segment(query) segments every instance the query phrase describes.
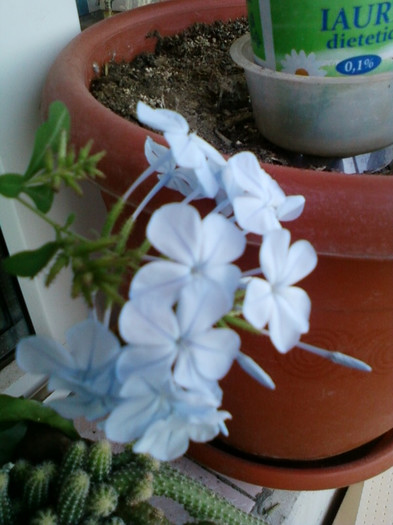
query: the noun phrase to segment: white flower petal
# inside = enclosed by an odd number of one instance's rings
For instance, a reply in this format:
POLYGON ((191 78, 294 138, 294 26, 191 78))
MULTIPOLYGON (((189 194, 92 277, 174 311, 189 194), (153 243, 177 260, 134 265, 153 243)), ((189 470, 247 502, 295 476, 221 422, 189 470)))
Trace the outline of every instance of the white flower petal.
POLYGON ((252 152, 241 152, 234 155, 228 160, 228 165, 232 171, 237 183, 244 193, 246 192, 254 196, 258 196, 260 198, 268 199, 265 176, 268 174, 261 168, 257 158, 252 152))
POLYGON ((115 407, 112 404, 106 403, 104 398, 100 398, 93 394, 91 396, 82 398, 78 395, 73 396, 73 395, 67 397, 63 399, 57 399, 49 402, 48 405, 64 417, 70 419, 75 419, 83 416, 86 420, 91 421, 101 418, 108 414, 109 411, 115 407))
POLYGON ((197 370, 193 359, 193 355, 188 348, 180 349, 179 355, 174 368, 173 374, 173 378, 176 384, 184 388, 203 393, 205 392, 210 392, 210 382, 206 381, 206 379, 201 376, 197 370))
POLYGON ((234 224, 223 216, 215 213, 211 213, 204 218, 202 222, 202 230, 204 239, 202 253, 203 260, 214 264, 226 263, 237 259, 243 254, 246 244, 246 239, 244 233, 239 230, 234 224))
POLYGON ((284 198, 286 199, 280 205, 277 209, 277 216, 279 220, 284 221, 291 221, 297 219, 302 213, 304 208, 305 202, 305 198, 301 195, 294 196, 290 196, 284 198))
POLYGON ((130 297, 134 300, 143 300, 145 299, 171 305, 177 301, 181 288, 187 284, 190 280, 190 267, 179 263, 164 260, 149 263, 142 267, 135 275, 131 284, 130 291, 130 297))
POLYGON ((168 148, 162 145, 155 142, 149 135, 146 139, 144 149, 145 156, 151 166, 155 164, 160 160, 160 165, 157 171, 160 173, 164 173, 171 172, 175 169, 176 165, 171 155, 168 160, 164 160, 169 150, 168 148))
POLYGON ((209 410, 205 410, 205 413, 200 418, 196 417, 191 417, 191 424, 195 419, 195 423, 190 425, 189 434, 190 439, 196 442, 206 442, 211 440, 221 432, 228 436, 224 420, 231 418, 231 414, 226 411, 209 410))
POLYGON ((285 272, 281 278, 281 282, 286 284, 291 285, 299 281, 308 275, 316 267, 317 261, 317 255, 311 244, 307 241, 303 240, 298 240, 290 248, 288 254, 285 272))
POLYGON ((214 324, 229 310, 227 298, 220 288, 215 282, 210 283, 202 279, 194 279, 182 292, 177 308, 177 317, 181 333, 189 336, 194 333, 198 333, 210 328, 214 324))
POLYGON ((196 145, 205 155, 208 160, 213 162, 219 166, 225 166, 226 162, 225 158, 209 143, 194 133, 190 134, 190 138, 196 145))
POLYGON ((178 324, 175 316, 171 308, 166 305, 159 304, 155 301, 146 300, 138 302, 128 301, 123 307, 120 313, 118 325, 121 336, 127 342, 134 345, 151 346, 163 346, 170 345, 174 339, 178 338, 178 324))
POLYGON ((232 366, 233 361, 237 356, 240 346, 240 338, 237 333, 232 330, 223 328, 218 328, 194 336, 191 342, 191 346, 190 351, 193 355, 193 361, 200 375, 209 380, 219 380, 223 378, 232 366))
POLYGON ((122 443, 131 441, 140 437, 146 430, 151 425, 160 419, 168 417, 170 410, 170 406, 169 401, 162 396, 160 388, 155 388, 141 377, 133 376, 125 383, 120 393, 127 399, 113 411, 108 418, 105 424, 105 433, 109 439, 122 443))
POLYGON ((74 326, 67 331, 66 338, 68 348, 73 356, 78 367, 84 369, 95 368, 100 367, 115 357, 120 351, 120 344, 116 336, 103 325, 91 319, 88 319, 74 326))
POLYGON ((120 346, 116 337, 106 328, 96 321, 88 320, 74 326, 67 332, 66 337, 70 344, 73 355, 59 345, 47 338, 35 336, 22 340, 17 351, 17 361, 20 366, 33 373, 49 374, 49 389, 61 388, 72 392, 71 398, 60 402, 62 413, 66 417, 72 417, 76 414, 83 415, 88 418, 103 417, 119 402, 118 393, 120 386, 115 375, 116 360, 120 351, 120 346))
POLYGON ((206 197, 211 199, 215 197, 219 189, 219 185, 214 172, 207 161, 208 160, 204 160, 199 167, 195 167, 195 173, 200 185, 203 190, 206 197))
MULTIPOLYGON (((174 190, 180 193, 185 196, 187 196, 195 192, 198 188, 199 192, 193 196, 193 200, 197 200, 201 198, 205 198, 203 191, 197 178, 194 170, 183 168, 177 168, 173 170, 172 175, 168 181, 165 186, 170 189, 174 190)), ((159 178, 163 177, 165 175, 160 175, 159 178)))
POLYGON ((231 159, 229 159, 227 165, 223 168, 222 175, 222 184, 227 197, 232 204, 234 199, 234 198, 241 195, 244 195, 245 192, 238 182, 231 164, 231 159))
POLYGON ((177 347, 174 343, 172 345, 154 346, 136 346, 122 352, 117 362, 116 372, 119 381, 122 383, 126 382, 133 374, 146 377, 151 381, 160 381, 164 378, 169 378, 171 371, 171 367, 176 356, 177 347))
POLYGON ((212 329, 209 332, 195 336, 193 340, 189 341, 180 348, 179 353, 174 370, 174 379, 179 385, 192 391, 208 393, 210 398, 212 383, 224 377, 229 370, 238 352, 240 341, 238 335, 230 330, 220 329, 212 329))
MULTIPOLYGON (((237 266, 230 264, 225 265, 220 265, 208 267, 204 270, 204 275, 212 284, 217 283, 221 291, 220 293, 224 293, 226 300, 226 309, 227 311, 233 306, 234 294, 239 285, 241 277, 241 271, 237 266)), ((217 292, 212 289, 212 294, 217 292)))
POLYGON ((173 157, 178 165, 184 168, 189 168, 193 169, 201 167, 204 162, 206 162, 206 157, 199 147, 192 141, 190 136, 185 134, 180 134, 176 132, 166 132, 164 135, 171 149, 173 157))
POLYGON ((140 122, 152 128, 165 132, 175 132, 183 134, 187 134, 189 130, 189 127, 187 122, 181 115, 174 111, 163 109, 154 109, 139 100, 137 107, 137 117, 140 122))
POLYGON ((31 336, 23 339, 17 344, 16 361, 20 369, 36 374, 50 374, 73 369, 75 365, 74 360, 68 351, 59 344, 46 337, 40 336, 31 336))
POLYGON ((270 231, 264 237, 260 250, 259 256, 261 269, 267 280, 272 284, 280 282, 285 268, 287 259, 290 242, 290 232, 284 229, 270 231))
POLYGON ((160 461, 171 461, 183 455, 187 450, 189 443, 189 439, 187 429, 183 421, 175 416, 172 416, 166 420, 161 420, 150 426, 145 433, 133 446, 133 450, 138 453, 148 453, 160 461))
POLYGON ((252 196, 241 196, 235 198, 233 202, 233 206, 236 219, 240 226, 247 231, 260 235, 264 235, 270 231, 280 229, 281 226, 276 216, 274 208, 269 205, 268 201, 264 201, 252 196))
POLYGON ((196 209, 191 206, 184 205, 180 203, 172 203, 163 206, 153 213, 147 228, 147 236, 152 245, 163 254, 175 260, 189 265, 194 264, 199 254, 201 244, 203 240, 202 235, 201 219, 196 209))
POLYGON ((267 324, 270 318, 273 306, 273 296, 270 284, 265 280, 258 278, 251 278, 246 289, 246 293, 243 305, 243 314, 245 318, 251 325, 260 330, 267 324))
POLYGON ((309 317, 311 306, 310 299, 304 290, 296 287, 291 287, 284 290, 276 296, 269 323, 269 333, 272 341, 279 352, 285 353, 295 346, 300 338, 301 334, 306 333, 309 328, 309 317))

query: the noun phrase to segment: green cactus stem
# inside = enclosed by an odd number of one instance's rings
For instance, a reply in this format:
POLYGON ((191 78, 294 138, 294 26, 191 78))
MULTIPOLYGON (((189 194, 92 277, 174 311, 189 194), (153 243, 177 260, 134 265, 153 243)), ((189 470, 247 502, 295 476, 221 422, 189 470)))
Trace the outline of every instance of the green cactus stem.
POLYGON ((64 481, 59 495, 57 508, 58 512, 60 525, 74 525, 78 524, 85 511, 85 505, 90 486, 90 476, 84 471, 80 469, 70 473, 64 481))
POLYGON ((31 473, 33 469, 32 464, 28 461, 24 459, 18 459, 15 463, 10 473, 10 491, 22 496, 23 492, 24 486, 31 473))
POLYGON ((11 501, 8 495, 9 475, 8 471, 4 469, 5 470, 0 470, 0 525, 14 525, 14 517, 12 508, 11 501))
POLYGON ((102 522, 102 525, 126 525, 126 524, 122 518, 116 516, 112 516, 112 517, 107 519, 102 522))
POLYGON ((225 499, 219 496, 198 481, 192 479, 173 468, 167 464, 162 464, 160 469, 154 477, 154 494, 171 498, 183 505, 190 515, 200 520, 211 521, 217 525, 264 525, 264 522, 258 518, 247 514, 231 504, 225 499))
POLYGON ((91 474, 91 478, 93 481, 100 482, 104 481, 110 473, 112 468, 112 452, 110 443, 106 439, 92 444, 88 452, 86 469, 91 474))
POLYGON ((64 455, 61 463, 61 467, 58 480, 60 485, 66 477, 73 472, 80 469, 84 468, 87 456, 87 452, 88 448, 86 442, 82 440, 79 440, 72 443, 64 455))
POLYGON ((119 513, 124 519, 126 524, 139 525, 174 525, 164 515, 163 511, 152 506, 146 502, 142 502, 138 504, 133 506, 125 505, 120 505, 119 513))
POLYGON ((147 471, 145 467, 141 467, 132 461, 128 466, 126 465, 111 474, 108 481, 118 492, 122 496, 124 497, 129 505, 136 505, 149 499, 153 494, 153 482, 154 478, 152 473, 147 471))
POLYGON ((56 514, 52 509, 48 508, 49 509, 44 509, 37 511, 37 512, 33 518, 30 523, 30 525, 59 525, 59 523, 58 518, 56 514))
POLYGON ((116 510, 118 503, 119 495, 116 489, 112 486, 106 483, 102 483, 92 488, 89 494, 86 505, 87 511, 95 517, 100 517, 105 518, 111 515, 116 510))
POLYGON ((39 509, 49 501, 50 494, 49 492, 51 483, 54 478, 57 471, 55 463, 47 461, 33 468, 30 472, 30 474, 25 484, 23 498, 24 503, 29 510, 39 509))

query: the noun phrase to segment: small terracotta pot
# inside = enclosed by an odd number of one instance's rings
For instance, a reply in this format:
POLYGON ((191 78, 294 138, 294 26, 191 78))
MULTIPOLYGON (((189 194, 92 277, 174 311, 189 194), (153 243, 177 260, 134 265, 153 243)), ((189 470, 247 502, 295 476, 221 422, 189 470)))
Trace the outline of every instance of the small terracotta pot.
MULTIPOLYGON (((307 461, 339 455, 377 438, 393 428, 393 189, 393 177, 314 172, 279 166, 264 165, 265 170, 275 177, 287 194, 304 194, 307 205, 301 218, 288 225, 294 239, 303 238, 310 240, 318 252, 318 268, 300 284, 312 298, 311 328, 304 341, 331 350, 341 351, 365 361, 373 367, 372 374, 349 370, 296 349, 283 356, 274 350, 266 338, 242 333, 243 351, 251 355, 273 378, 277 387, 275 391, 266 391, 235 366, 224 381, 224 405, 233 415, 225 446, 251 456, 307 461)), ((162 142, 162 138, 114 114, 94 99, 88 88, 97 68, 112 59, 129 61, 137 54, 154 48, 155 40, 145 36, 154 29, 166 36, 178 32, 193 23, 232 19, 246 13, 245 0, 175 0, 126 12, 93 26, 74 39, 56 60, 48 76, 43 95, 44 112, 53 100, 62 100, 71 112, 73 141, 78 147, 93 139, 95 151, 106 150, 107 154, 100 166, 107 175, 105 187, 119 195, 146 166, 143 148, 147 134, 162 142)), ((250 268, 257 264, 258 242, 251 237, 243 263, 250 268)), ((166 189, 151 205, 151 209, 170 199, 179 197, 166 189)), ((132 198, 138 200, 148 191, 146 186, 132 198)), ((238 477, 247 479, 247 472, 238 472, 238 477)), ((386 467, 393 465, 393 458, 390 454, 386 467)))

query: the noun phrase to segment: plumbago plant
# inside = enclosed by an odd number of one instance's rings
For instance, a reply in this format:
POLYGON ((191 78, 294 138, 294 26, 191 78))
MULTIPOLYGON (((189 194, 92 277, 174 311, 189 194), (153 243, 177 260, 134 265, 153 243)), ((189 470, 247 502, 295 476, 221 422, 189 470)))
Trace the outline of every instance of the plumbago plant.
POLYGON ((73 215, 59 225, 48 216, 54 196, 63 182, 81 194, 79 181, 103 176, 96 166, 102 155, 89 155, 89 145, 76 155, 68 146, 69 116, 65 106, 58 102, 51 105, 48 120, 38 130, 31 160, 25 174, 6 174, 0 177, 0 194, 23 204, 53 228, 55 238, 36 250, 14 254, 3 263, 9 273, 32 278, 44 270, 48 286, 65 266, 72 268, 72 296, 82 295, 91 308, 91 316, 68 330, 66 347, 41 335, 26 337, 17 346, 16 361, 23 370, 48 375, 48 389, 70 392, 44 406, 35 401, 0 397, 1 441, 8 444, 1 461, 7 462, 0 473, 0 523, 13 523, 18 512, 35 512, 34 523, 157 523, 170 523, 145 504, 152 493, 174 497, 199 519, 228 524, 261 522, 229 505, 164 463, 186 453, 190 440, 203 443, 228 430, 224 422, 232 416, 221 408, 222 392, 219 383, 235 361, 263 387, 275 389, 274 380, 242 350, 240 329, 256 331, 270 338, 278 352, 285 353, 295 346, 347 366, 370 371, 367 364, 337 352, 331 352, 300 342, 301 335, 308 331, 311 305, 307 292, 295 285, 315 268, 318 256, 306 239, 291 243, 290 232, 280 224, 298 218, 305 204, 303 196, 287 196, 276 182, 262 169, 254 155, 245 151, 226 160, 212 146, 190 131, 187 122, 177 112, 151 108, 140 101, 136 110, 140 122, 162 132, 169 147, 146 140, 145 151, 149 165, 108 213, 103 229, 92 238, 84 238, 72 230, 73 215), (133 444, 123 454, 112 458, 106 440, 96 449, 77 440, 63 458, 63 466, 41 463, 37 466, 21 465, 14 459, 21 456, 32 423, 45 423, 71 440, 79 438, 70 420, 81 416, 97 422, 109 441, 133 444), (164 204, 151 215, 143 245, 131 248, 130 239, 147 204, 163 186, 178 191, 185 197, 182 202, 164 204), (243 271, 234 263, 245 252, 247 233, 259 234, 262 242, 256 267, 243 271), (129 195, 150 176, 158 177, 154 187, 126 220, 119 224, 129 195), (210 198, 213 210, 203 217, 190 202, 210 198), (116 303, 121 304, 116 327, 110 325, 111 310, 116 303), (105 314, 100 317, 96 305, 105 300, 105 314), (11 498, 28 501, 22 510, 11 498), (55 492, 49 488, 49 480, 58 478, 55 492), (127 281, 129 292, 125 299, 121 292, 127 281), (107 505, 97 510, 99 501, 106 501, 107 505), (64 495, 73 493, 72 502, 64 495))

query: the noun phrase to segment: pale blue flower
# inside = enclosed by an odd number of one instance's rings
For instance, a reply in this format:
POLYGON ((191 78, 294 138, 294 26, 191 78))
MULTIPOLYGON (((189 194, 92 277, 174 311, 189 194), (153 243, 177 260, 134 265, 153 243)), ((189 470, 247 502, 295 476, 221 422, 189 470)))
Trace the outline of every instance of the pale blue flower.
POLYGON ((221 399, 212 402, 210 398, 205 399, 201 393, 188 392, 178 387, 171 381, 154 374, 143 377, 136 375, 130 376, 121 390, 121 394, 124 398, 123 403, 117 406, 108 418, 105 424, 105 431, 108 438, 114 441, 122 443, 137 440, 133 447, 135 452, 147 452, 159 460, 168 461, 179 457, 186 452, 190 440, 201 442, 210 440, 220 432, 228 433, 223 421, 231 416, 228 412, 216 410, 221 399))
POLYGON ((172 382, 167 378, 154 375, 154 369, 150 376, 133 375, 125 382, 120 391, 122 402, 116 406, 105 422, 104 427, 106 436, 111 440, 121 443, 129 442, 139 438, 144 434, 149 427, 157 421, 164 420, 169 417, 172 409, 171 404, 175 389, 172 382))
POLYGON ((145 143, 145 156, 151 166, 160 166, 157 170, 159 181, 164 181, 167 188, 177 191, 185 196, 193 195, 193 200, 205 197, 199 182, 194 170, 187 168, 182 168, 177 166, 176 162, 172 156, 168 154, 169 149, 155 142, 148 136, 145 143), (162 159, 161 163, 158 161, 162 159))
POLYGON ((195 282, 208 283, 211 302, 220 301, 224 296, 228 310, 232 307, 234 293, 238 286, 241 274, 239 268, 230 262, 240 257, 245 248, 246 242, 244 234, 232 223, 222 215, 212 213, 202 219, 196 209, 189 205, 174 203, 163 206, 152 215, 147 228, 147 236, 153 247, 170 259, 151 262, 142 267, 136 274, 131 284, 130 298, 138 298, 150 295, 161 303, 165 302, 172 305, 177 302, 183 289, 195 282))
POLYGON ((16 358, 18 364, 23 370, 36 374, 44 374, 49 376, 48 390, 60 389, 73 392, 69 397, 51 402, 51 406, 65 417, 72 418, 83 416, 90 420, 96 419, 106 415, 119 401, 118 393, 121 386, 117 379, 115 369, 117 359, 120 353, 120 345, 116 336, 101 324, 93 320, 85 320, 68 330, 66 336, 68 350, 58 343, 46 337, 40 336, 33 336, 25 338, 18 344, 16 358))
POLYGON ((212 302, 209 284, 203 282, 190 285, 182 294, 174 312, 169 305, 154 300, 128 301, 122 309, 119 319, 119 330, 123 339, 128 343, 128 347, 119 358, 117 369, 119 380, 124 383, 131 374, 149 375, 153 373, 166 379, 173 373, 173 379, 177 385, 195 391, 202 392, 210 397, 214 398, 215 382, 225 376, 237 355, 240 347, 240 339, 237 333, 228 328, 214 328, 213 325, 228 311, 224 296, 218 296, 212 302))
POLYGON ((239 225, 247 231, 262 235, 272 230, 281 228, 280 221, 287 221, 296 219, 303 211, 305 200, 303 196, 286 196, 276 181, 261 168, 255 155, 249 152, 241 152, 230 158, 223 172, 223 181, 228 197, 232 204, 235 216, 239 225))
POLYGON ((134 451, 140 453, 148 453, 157 459, 163 461, 171 461, 177 459, 187 451, 190 441, 201 442, 206 442, 212 440, 221 432, 226 431, 225 420, 231 417, 227 411, 221 411, 209 406, 197 406, 197 410, 192 410, 187 402, 179 414, 176 410, 169 418, 159 420, 149 427, 145 433, 134 445, 134 451))
POLYGON ((311 306, 311 302, 306 292, 302 289, 293 285, 311 272, 317 264, 317 256, 314 249, 308 241, 300 240, 290 246, 290 233, 286 230, 282 229, 270 232, 264 237, 259 256, 261 270, 266 279, 251 278, 247 286, 243 309, 244 317, 256 328, 260 330, 268 324, 270 337, 275 347, 281 352, 286 352, 299 342, 300 335, 306 333, 309 328, 309 317, 311 306))
POLYGON ((163 109, 154 109, 150 107, 142 102, 138 102, 137 107, 137 115, 140 122, 162 132, 170 147, 174 160, 179 167, 184 168, 193 169, 204 192, 207 197, 212 198, 216 195, 219 187, 214 170, 211 169, 211 164, 207 161, 211 161, 216 165, 225 165, 225 160, 217 150, 204 140, 194 133, 189 133, 189 127, 187 122, 181 115, 174 111, 163 109))

